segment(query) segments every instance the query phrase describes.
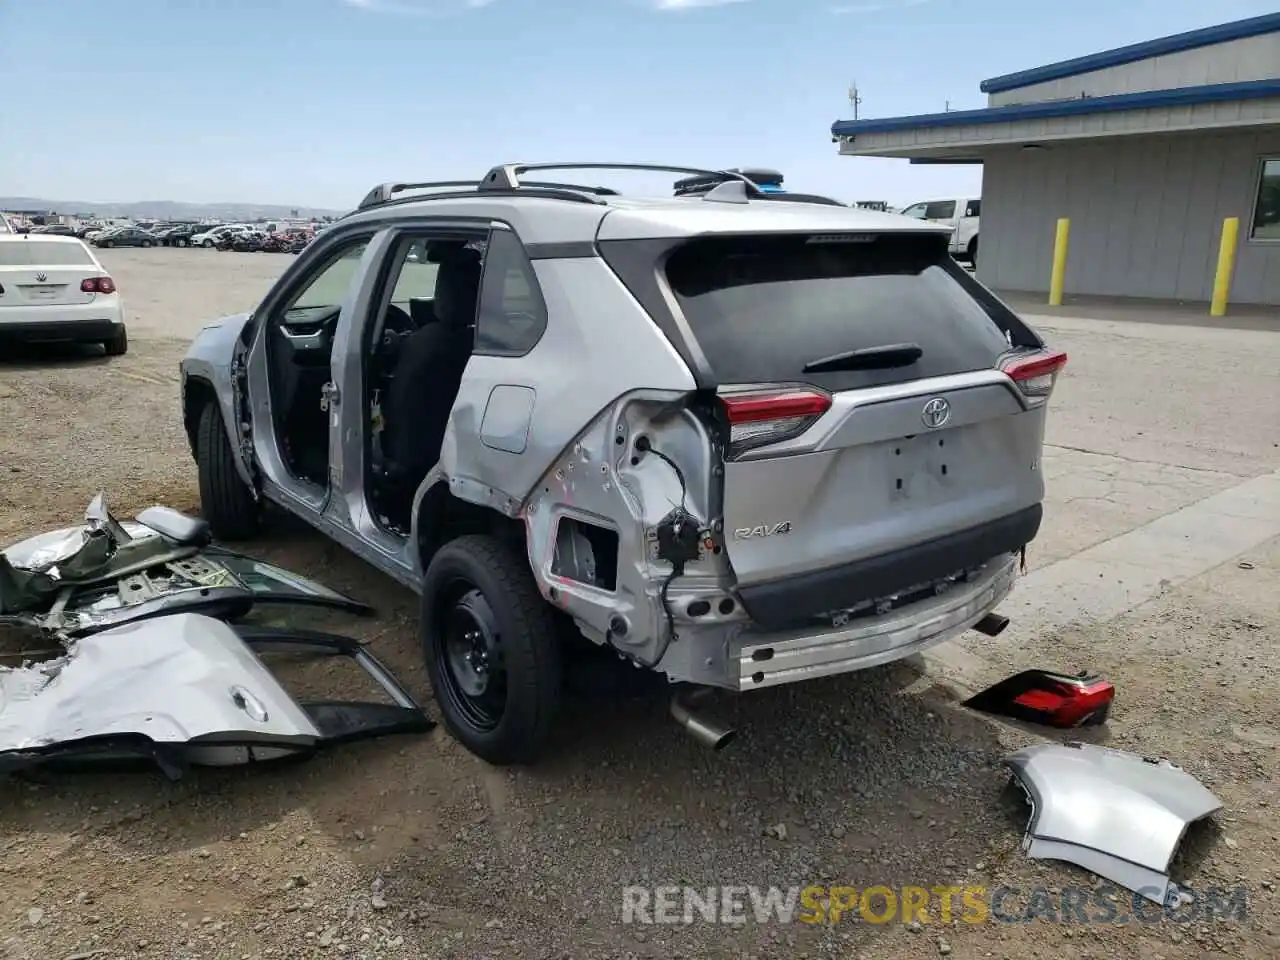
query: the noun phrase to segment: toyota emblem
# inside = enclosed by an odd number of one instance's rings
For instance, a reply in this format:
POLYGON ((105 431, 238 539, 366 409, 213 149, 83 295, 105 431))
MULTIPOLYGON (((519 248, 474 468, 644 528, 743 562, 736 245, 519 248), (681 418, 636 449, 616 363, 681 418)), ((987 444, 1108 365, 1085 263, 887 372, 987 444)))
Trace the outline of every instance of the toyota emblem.
POLYGON ((951 413, 949 401, 941 397, 932 398, 924 405, 921 416, 923 424, 932 429, 940 428, 949 421, 951 413))

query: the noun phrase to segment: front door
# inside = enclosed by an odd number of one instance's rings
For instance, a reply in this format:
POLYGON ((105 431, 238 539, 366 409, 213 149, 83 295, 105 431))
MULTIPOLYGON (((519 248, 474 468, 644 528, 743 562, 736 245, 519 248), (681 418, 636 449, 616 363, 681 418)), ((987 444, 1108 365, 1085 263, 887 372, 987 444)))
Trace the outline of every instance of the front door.
POLYGON ((323 511, 331 489, 330 460, 331 433, 343 397, 331 383, 330 367, 342 317, 350 312, 370 237, 369 233, 336 237, 298 263, 278 282, 257 312, 258 327, 248 363, 254 445, 268 498, 285 501, 291 510, 317 518, 323 511))

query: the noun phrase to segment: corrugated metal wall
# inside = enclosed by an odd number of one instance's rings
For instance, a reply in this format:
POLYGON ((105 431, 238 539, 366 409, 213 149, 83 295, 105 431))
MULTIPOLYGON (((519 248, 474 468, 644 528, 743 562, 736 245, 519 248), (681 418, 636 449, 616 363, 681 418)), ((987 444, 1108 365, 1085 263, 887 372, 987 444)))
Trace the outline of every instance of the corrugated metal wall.
POLYGON ((1072 218, 1065 286, 1066 293, 1202 301, 1210 300, 1222 221, 1230 215, 1241 218, 1241 240, 1231 292, 1232 302, 1280 305, 1280 243, 1250 243, 1247 238, 1257 190, 1260 161, 1263 155, 1280 156, 1280 130, 1267 133, 1121 137, 1087 144, 1056 144, 1045 150, 998 149, 986 155, 984 168, 978 277, 991 288, 1020 291, 1045 291, 1049 286, 1056 218, 1072 218))

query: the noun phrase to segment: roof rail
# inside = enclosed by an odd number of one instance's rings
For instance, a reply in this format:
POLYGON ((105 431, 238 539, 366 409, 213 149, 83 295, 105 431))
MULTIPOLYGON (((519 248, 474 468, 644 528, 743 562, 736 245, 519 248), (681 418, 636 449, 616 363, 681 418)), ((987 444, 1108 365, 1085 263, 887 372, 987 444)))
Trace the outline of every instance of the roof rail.
POLYGON ((675 173, 711 179, 715 182, 737 181, 746 184, 747 192, 754 195, 761 192, 756 183, 740 172, 732 170, 714 170, 703 168, 644 163, 574 162, 556 162, 552 163, 509 163, 492 168, 483 178, 479 189, 483 191, 492 190, 506 191, 521 189, 521 175, 530 171, 563 170, 612 170, 675 173))
MULTIPOLYGON (((431 199, 459 198, 481 190, 481 181, 460 181, 390 182, 377 185, 366 194, 357 207, 355 212, 394 202, 398 203, 431 199), (395 197, 396 194, 418 190, 434 190, 443 191, 433 195, 409 197, 395 197)), ((606 187, 541 181, 524 181, 519 190, 546 197, 589 202, 599 202, 592 198, 618 195, 618 191, 606 187)), ((500 192, 513 192, 508 189, 500 192)))
POLYGON ((429 189, 454 189, 464 187, 479 187, 478 181, 446 181, 424 182, 391 182, 379 184, 369 191, 356 208, 360 210, 385 203, 392 199, 394 194, 410 190, 429 189))

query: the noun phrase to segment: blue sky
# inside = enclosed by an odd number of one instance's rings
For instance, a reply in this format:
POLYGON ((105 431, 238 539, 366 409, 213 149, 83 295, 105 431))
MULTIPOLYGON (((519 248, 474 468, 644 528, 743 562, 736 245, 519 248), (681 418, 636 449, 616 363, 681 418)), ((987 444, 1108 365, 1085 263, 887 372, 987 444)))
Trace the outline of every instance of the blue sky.
POLYGON ((831 122, 851 116, 846 89, 857 79, 863 118, 984 106, 982 78, 1197 27, 1275 11, 1275 0, 1037 0, 326 0, 0 0, 0 195, 105 201, 159 200, 272 202, 348 208, 376 181, 411 178, 477 178, 496 162, 540 159, 650 160, 693 165, 767 165, 783 170, 792 188, 901 203, 980 187, 978 167, 910 167, 905 161, 840 158, 828 135, 831 122))

